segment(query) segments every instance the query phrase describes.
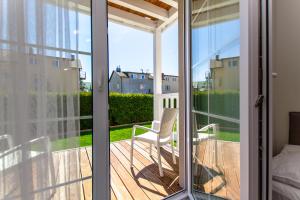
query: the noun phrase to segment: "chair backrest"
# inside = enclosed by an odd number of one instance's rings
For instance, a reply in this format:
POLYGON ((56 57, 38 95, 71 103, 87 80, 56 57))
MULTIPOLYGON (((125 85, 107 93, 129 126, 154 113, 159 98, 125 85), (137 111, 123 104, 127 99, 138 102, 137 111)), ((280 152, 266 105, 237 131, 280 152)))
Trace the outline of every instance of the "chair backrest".
POLYGON ((0 138, 0 152, 3 151, 7 150, 13 147, 13 141, 11 135, 1 135, 0 138))
POLYGON ((172 108, 168 108, 164 109, 161 121, 160 128, 160 133, 159 137, 161 138, 165 138, 170 137, 171 133, 172 135, 173 127, 174 126, 178 113, 178 109, 172 108))

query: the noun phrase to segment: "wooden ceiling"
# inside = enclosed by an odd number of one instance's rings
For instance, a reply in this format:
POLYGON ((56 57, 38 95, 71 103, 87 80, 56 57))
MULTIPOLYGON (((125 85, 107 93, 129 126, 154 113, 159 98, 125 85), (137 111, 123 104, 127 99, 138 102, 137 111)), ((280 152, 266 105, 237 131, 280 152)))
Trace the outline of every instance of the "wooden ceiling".
POLYGON ((173 7, 159 0, 145 0, 145 1, 153 4, 166 10, 169 10, 173 7))
POLYGON ((108 2, 108 6, 110 6, 124 11, 140 16, 146 18, 148 18, 154 21, 157 20, 159 19, 153 17, 149 15, 147 15, 141 12, 135 11, 137 10, 130 9, 126 7, 110 2, 108 2))
POLYGON ((145 30, 153 32, 158 28, 165 28, 169 24, 176 20, 178 15, 177 9, 178 5, 177 0, 108 0, 108 16, 110 20, 131 26, 145 30))

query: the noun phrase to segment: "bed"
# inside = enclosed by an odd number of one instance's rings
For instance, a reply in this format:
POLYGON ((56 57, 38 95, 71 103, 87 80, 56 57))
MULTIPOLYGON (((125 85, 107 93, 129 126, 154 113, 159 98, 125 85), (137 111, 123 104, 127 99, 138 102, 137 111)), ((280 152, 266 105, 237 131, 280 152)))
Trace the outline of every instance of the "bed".
POLYGON ((277 155, 273 158, 272 167, 273 178, 272 185, 273 190, 272 199, 275 200, 300 200, 300 112, 290 112, 289 117, 289 144, 286 144, 282 151, 277 155))

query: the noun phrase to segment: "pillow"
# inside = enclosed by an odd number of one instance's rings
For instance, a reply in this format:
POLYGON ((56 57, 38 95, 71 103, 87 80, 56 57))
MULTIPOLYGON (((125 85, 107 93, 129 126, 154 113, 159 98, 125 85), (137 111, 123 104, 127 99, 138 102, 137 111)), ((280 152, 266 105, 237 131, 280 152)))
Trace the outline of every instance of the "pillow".
POLYGON ((300 189, 300 150, 298 151, 286 151, 281 153, 275 157, 273 159, 272 166, 273 176, 273 180, 295 187, 299 189, 300 189))
POLYGON ((282 151, 280 152, 283 154, 289 153, 292 152, 300 152, 300 145, 285 145, 282 151))

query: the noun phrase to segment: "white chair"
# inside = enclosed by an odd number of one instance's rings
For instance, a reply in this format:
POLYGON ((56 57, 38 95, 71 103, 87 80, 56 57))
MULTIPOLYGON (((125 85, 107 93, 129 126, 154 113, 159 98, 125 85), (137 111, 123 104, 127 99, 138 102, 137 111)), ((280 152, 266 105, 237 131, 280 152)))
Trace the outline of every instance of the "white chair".
POLYGON ((133 165, 133 157, 134 141, 136 140, 145 142, 150 144, 150 156, 152 153, 152 145, 153 145, 158 148, 157 149, 158 163, 160 176, 163 176, 163 173, 161 159, 160 147, 167 144, 171 144, 172 153, 173 159, 173 163, 176 164, 176 160, 174 152, 173 141, 174 141, 173 134, 172 135, 174 125, 178 114, 178 110, 173 108, 168 108, 164 109, 162 118, 160 122, 158 121, 153 121, 152 123, 152 127, 150 128, 142 126, 136 125, 133 126, 132 138, 131 143, 131 168, 133 165), (141 135, 136 136, 135 133, 137 128, 149 131, 141 135))
MULTIPOLYGON (((214 141, 214 150, 213 148, 214 156, 214 165, 217 166, 218 166, 218 161, 217 163, 218 158, 217 151, 217 141, 218 125, 216 124, 210 124, 198 129, 196 128, 193 139, 193 155, 194 163, 198 163, 197 162, 197 159, 200 154, 199 150, 198 145, 201 145, 201 142, 212 140, 214 141), (212 134, 210 131, 212 128, 212 134)), ((203 166, 210 176, 213 177, 213 176, 210 171, 204 166, 203 166)), ((198 165, 196 164, 194 170, 195 173, 197 173, 198 169, 198 165)))
POLYGON ((11 135, 4 134, 6 135, 0 135, 0 144, 3 146, 0 146, 0 152, 10 149, 13 147, 13 141, 11 135))

